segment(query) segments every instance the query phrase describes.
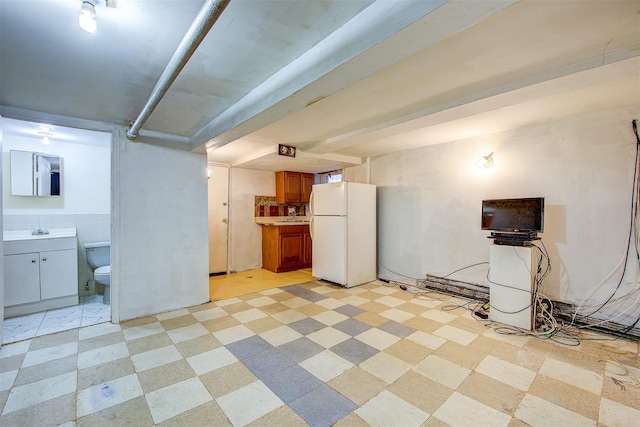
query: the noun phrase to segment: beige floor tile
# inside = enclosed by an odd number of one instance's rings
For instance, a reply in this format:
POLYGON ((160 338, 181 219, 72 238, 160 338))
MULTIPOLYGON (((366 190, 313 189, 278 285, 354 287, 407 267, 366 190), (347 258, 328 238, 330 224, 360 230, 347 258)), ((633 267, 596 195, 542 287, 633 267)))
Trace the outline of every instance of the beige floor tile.
POLYGON ((127 376, 135 373, 135 369, 130 358, 122 358, 113 361, 78 370, 78 390, 81 390, 127 376))
POLYGON ((216 319, 205 321, 201 323, 208 331, 212 333, 235 326, 240 325, 240 322, 236 319, 229 315, 224 317, 216 319))
POLYGON ((78 342, 78 352, 82 352, 92 350, 96 348, 118 343, 124 341, 124 336, 121 330, 111 333, 107 333, 96 336, 89 337, 78 342))
POLYGON ((481 342, 479 338, 467 346, 463 346, 455 342, 448 341, 435 351, 434 354, 451 361, 464 367, 470 369, 475 369, 481 361, 488 353, 491 350, 485 346, 485 343, 481 342))
POLYGON ((391 384, 412 368, 412 365, 384 352, 380 352, 360 364, 359 366, 370 373, 381 379, 389 384, 391 384))
POLYGON ((634 387, 627 383, 623 389, 614 382, 611 377, 605 376, 601 393, 602 397, 629 407, 640 410, 640 387, 634 387))
POLYGON ((186 358, 217 348, 221 347, 222 345, 212 334, 208 333, 208 334, 197 338, 175 344, 176 347, 183 357, 186 358))
POLYGON ((511 416, 490 407, 455 391, 433 414, 437 418, 453 426, 462 425, 468 425, 478 420, 482 420, 482 426, 507 426, 511 420, 511 416))
POLYGON ((448 341, 444 338, 435 336, 431 334, 424 332, 420 331, 416 331, 405 338, 408 340, 415 343, 432 350, 435 350, 439 348, 448 341))
POLYGON ((275 410, 283 404, 279 398, 260 381, 257 381, 250 384, 217 399, 217 402, 229 419, 234 425, 243 426, 248 424, 275 410))
POLYGON ((260 310, 254 307, 247 310, 240 311, 232 314, 231 315, 242 323, 245 323, 266 317, 268 316, 260 310))
POLYGON ((535 338, 531 338, 527 336, 513 335, 509 335, 496 332, 493 328, 489 328, 486 332, 482 334, 483 336, 497 341, 502 342, 519 347, 523 347, 531 340, 535 340, 535 338))
POLYGON ((272 345, 277 346, 293 341, 301 337, 302 335, 296 331, 289 327, 285 325, 281 325, 280 327, 261 333, 260 336, 272 345))
POLYGON ((79 341, 97 337, 103 335, 121 332, 122 328, 119 324, 115 324, 108 322, 102 323, 82 328, 79 331, 79 341))
POLYGON ((478 337, 478 335, 456 327, 449 325, 445 325, 433 332, 434 335, 442 337, 455 342, 461 345, 466 346, 470 344, 474 340, 478 337))
POLYGON ((147 402, 155 424, 157 424, 174 417, 189 410, 197 407, 212 400, 213 399, 198 377, 194 377, 178 383, 173 384, 164 388, 157 390, 146 395, 147 402))
POLYGON ((457 389, 456 391, 462 394, 499 411, 512 416, 516 410, 525 393, 500 381, 488 377, 476 372, 472 372, 457 389))
POLYGON ((194 408, 181 413, 156 425, 159 427, 172 427, 176 426, 195 427, 209 427, 213 426, 217 427, 232 426, 232 425, 224 413, 220 408, 215 401, 210 401, 194 408))
POLYGON ((353 412, 343 418, 333 425, 333 427, 370 427, 371 425, 353 412))
POLYGON ((377 329, 370 329, 356 336, 355 338, 379 350, 383 350, 401 339, 396 336, 381 330, 377 329))
POLYGON ((411 341, 404 339, 386 348, 384 352, 391 355, 412 365, 415 365, 431 354, 432 350, 417 344, 411 341))
POLYGON ((380 315, 389 319, 395 321, 399 323, 403 323, 416 316, 415 315, 404 311, 399 309, 392 308, 384 311, 380 313, 380 315))
POLYGON ((263 295, 258 294, 256 295, 252 295, 252 297, 251 298, 246 300, 247 303, 254 307, 262 307, 276 303, 277 301, 270 297, 263 295))
POLYGON ((226 305, 223 307, 226 312, 231 315, 254 308, 250 305, 243 301, 234 304, 226 305))
POLYGON ((160 320, 163 315, 161 314, 157 316, 161 324, 166 331, 170 331, 176 329, 183 328, 191 325, 198 324, 198 320, 187 310, 181 311, 171 313, 178 313, 183 314, 175 317, 168 318, 165 320, 160 320))
POLYGON ((43 402, 35 406, 29 406, 19 410, 5 414, 0 417, 0 424, 4 427, 17 426, 15 427, 32 426, 40 426, 61 425, 68 422, 73 423, 76 417, 76 402, 75 393, 69 393, 43 402))
POLYGON ((326 348, 332 347, 351 338, 351 336, 345 333, 331 327, 327 327, 307 335, 307 338, 317 343, 326 348))
POLYGON ((239 360, 225 347, 220 347, 215 349, 189 357, 186 360, 197 375, 201 375, 206 373, 232 364, 239 360))
POLYGON ((359 406, 363 404, 381 391, 387 386, 386 382, 357 366, 355 366, 327 383, 329 385, 359 406))
MULTIPOLYGON (((520 347, 502 342, 498 342, 490 340, 494 342, 494 346, 491 350, 490 354, 501 359, 537 372, 546 358, 547 352, 534 346, 528 345, 539 341, 534 339, 524 346, 520 347)), ((488 339, 482 336, 486 341, 488 339)))
POLYGON ((183 358, 175 346, 171 345, 161 348, 152 350, 132 356, 131 359, 137 372, 142 372, 160 366, 177 361, 183 358))
POLYGON ((29 351, 33 351, 43 349, 49 347, 58 346, 67 343, 73 342, 77 342, 79 337, 79 329, 73 329, 67 331, 46 335, 40 336, 32 339, 29 347, 29 351))
POLYGON ((516 417, 534 427, 563 426, 596 426, 596 422, 593 420, 530 394, 526 394, 515 413, 516 417))
POLYGON ((133 355, 149 351, 168 346, 173 345, 173 343, 168 334, 164 332, 152 335, 141 338, 128 341, 126 343, 130 355, 133 355))
POLYGON ((129 341, 146 337, 152 335, 166 332, 160 322, 151 322, 136 326, 128 327, 123 329, 123 333, 125 340, 129 341))
MULTIPOLYGON (((0 392, 8 391, 13 387, 19 372, 19 368, 12 371, 8 371, 0 373, 0 392)), ((2 406, 0 406, 0 414, 2 411, 2 406)), ((34 381, 27 381, 24 383, 32 382, 34 381)), ((20 384, 15 384, 16 386, 20 384)))
POLYGON ((307 370, 324 382, 327 382, 352 368, 354 365, 346 360, 338 356, 334 353, 328 350, 326 350, 300 363, 300 366, 307 370))
POLYGON ((186 341, 206 335, 210 333, 206 328, 199 323, 195 323, 187 326, 177 328, 167 331, 167 335, 168 334, 173 343, 178 343, 186 341))
POLYGON ((604 425, 610 427, 623 427, 632 425, 633 423, 637 423, 640 418, 640 410, 629 407, 605 398, 603 398, 600 403, 598 421, 600 425, 604 425))
POLYGON ((153 426, 153 421, 144 396, 140 396, 117 405, 107 408, 95 413, 79 418, 76 422, 77 427, 91 427, 120 425, 122 426, 126 425, 140 427, 153 426))
MULTIPOLYGON (((349 304, 357 307, 358 306, 365 304, 370 303, 370 300, 349 293, 344 298, 343 296, 342 300, 345 304, 349 304)), ((380 306, 380 310, 383 309, 384 306, 380 306)), ((376 312, 375 310, 371 312, 376 312)), ((329 295, 331 294, 326 294, 329 295)))
POLYGON ((328 310, 327 309, 323 307, 316 304, 308 304, 303 306, 296 309, 299 312, 309 317, 312 317, 319 314, 324 312, 328 310))
POLYGON ((14 380, 10 380, 12 384, 4 384, 9 378, 5 379, 5 374, 0 374, 0 390, 10 389, 11 385, 18 386, 43 380, 47 378, 54 377, 69 373, 77 370, 77 358, 76 354, 72 354, 66 357, 54 359, 48 362, 41 363, 20 369, 18 374, 17 370, 10 372, 14 372, 14 380))
POLYGON ((527 392, 535 396, 584 416, 593 420, 597 420, 600 396, 562 381, 551 378, 545 375, 538 375, 527 392))
POLYGON ((247 425, 250 427, 271 427, 276 426, 299 427, 305 427, 309 425, 291 409, 286 405, 278 408, 272 411, 247 425))
POLYGON ((298 311, 291 309, 278 313, 272 314, 271 316, 282 323, 285 324, 293 323, 293 322, 307 318, 308 317, 298 311))
POLYGON ((389 391, 384 390, 353 412, 357 415, 370 424, 378 426, 389 426, 393 425, 409 427, 414 426, 419 427, 428 419, 429 414, 419 409, 400 398, 389 391))
POLYGON ((209 320, 217 319, 223 317, 227 316, 228 314, 223 308, 215 306, 199 311, 192 313, 195 318, 202 322, 209 320))
MULTIPOLYGON (((368 301, 357 305, 358 307, 371 313, 375 313, 379 314, 389 309, 389 306, 373 301, 368 301)), ((354 298, 362 298, 359 296, 355 297, 354 295, 354 298)), ((354 305, 356 304, 351 304, 354 305)))
POLYGON ((566 383, 583 389, 597 395, 600 395, 602 386, 603 379, 602 375, 589 370, 548 357, 544 362, 539 370, 539 373, 566 383))
POLYGON ((260 308, 263 312, 271 316, 275 314, 290 310, 288 307, 283 304, 279 303, 275 303, 277 304, 273 304, 266 306, 260 308))
POLYGON ((129 352, 126 343, 119 343, 84 352, 78 354, 78 368, 81 369, 105 363, 129 356, 129 352))
POLYGON ((367 312, 363 312, 354 317, 354 319, 364 323, 371 326, 376 327, 388 321, 389 319, 378 314, 374 313, 367 312))
POLYGON ((247 322, 244 324, 256 334, 260 334, 267 331, 278 328, 283 324, 270 316, 247 322))
POLYGON ((446 324, 456 319, 457 316, 448 312, 438 310, 434 309, 435 310, 429 310, 421 314, 420 316, 424 317, 442 324, 446 324))
MULTIPOLYGON (((191 324, 191 320, 187 319, 190 315, 190 311, 186 308, 174 310, 168 312, 157 314, 156 317, 158 321, 163 322, 171 320, 175 320, 178 328, 186 325, 191 324)), ((170 325, 168 329, 173 329, 170 325)))
POLYGON ((120 404, 129 400, 144 395, 136 374, 131 374, 111 381, 93 386, 80 391, 77 395, 77 414, 78 418, 101 411, 107 408, 120 404))
POLYGON ((163 388, 170 385, 196 376, 193 370, 185 360, 181 360, 170 363, 138 373, 138 379, 144 392, 147 393, 163 388))
POLYGON ((341 313, 336 312, 332 310, 328 310, 323 312, 322 312, 315 315, 311 316, 313 319, 317 320, 323 324, 331 326, 336 324, 349 318, 341 313))
POLYGON ((129 320, 122 323, 120 325, 123 330, 137 327, 153 323, 157 323, 159 321, 155 315, 150 315, 152 316, 148 316, 136 319, 129 320))
POLYGON ((555 345, 549 353, 547 360, 552 359, 566 363, 583 370, 587 370, 600 375, 602 372, 602 367, 599 361, 604 358, 602 353, 596 352, 597 354, 579 351, 574 348, 561 345, 555 345))
POLYGON ((479 373, 502 382, 523 391, 527 391, 534 380, 537 373, 528 369, 489 355, 482 360, 475 370, 479 373))
POLYGON ((205 374, 201 375, 200 379, 213 397, 218 398, 241 388, 258 380, 242 363, 237 362, 232 364, 205 374))
POLYGON ((424 360, 415 366, 413 369, 420 374, 454 390, 464 381, 471 371, 468 369, 447 360, 441 358, 435 355, 431 354, 424 360))
POLYGON ((421 375, 414 371, 408 371, 401 377, 388 387, 387 390, 427 413, 431 414, 443 403, 449 398, 453 391, 449 388, 442 385, 421 375))
POLYGON ((451 427, 449 424, 437 418, 437 417, 433 415, 429 417, 429 419, 421 426, 424 427, 451 427))
POLYGON ((394 308, 406 303, 406 301, 402 299, 394 297, 394 296, 387 295, 382 297, 381 297, 374 300, 375 302, 391 308, 394 308))
POLYGON ((442 326, 442 324, 433 320, 428 319, 423 316, 418 315, 404 322, 404 325, 411 327, 415 329, 426 333, 431 334, 442 326))
POLYGON ((214 332, 213 333, 214 337, 219 340, 222 344, 226 345, 249 337, 255 335, 255 333, 242 324, 214 332))
POLYGON ((295 297, 282 302, 280 303, 290 308, 291 309, 297 309, 299 308, 310 304, 310 301, 300 297, 295 297))

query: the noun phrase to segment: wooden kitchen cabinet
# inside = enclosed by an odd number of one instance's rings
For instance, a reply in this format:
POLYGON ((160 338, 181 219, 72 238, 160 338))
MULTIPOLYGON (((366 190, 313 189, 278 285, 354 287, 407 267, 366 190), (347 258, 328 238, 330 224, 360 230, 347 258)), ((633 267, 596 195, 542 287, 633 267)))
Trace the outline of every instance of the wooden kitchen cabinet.
POLYGON ((311 267, 311 241, 309 231, 309 225, 290 225, 285 226, 265 225, 262 226, 262 260, 263 268, 277 273, 311 267))
POLYGON ((276 172, 276 203, 280 204, 293 203, 308 203, 309 201, 312 188, 315 179, 314 174, 286 171, 276 172))

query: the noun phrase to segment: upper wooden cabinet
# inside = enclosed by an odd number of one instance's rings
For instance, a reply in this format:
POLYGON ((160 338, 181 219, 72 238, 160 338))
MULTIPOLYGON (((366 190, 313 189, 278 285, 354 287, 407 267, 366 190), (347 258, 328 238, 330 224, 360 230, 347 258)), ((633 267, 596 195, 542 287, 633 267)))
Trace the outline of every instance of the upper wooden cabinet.
POLYGON ((314 174, 309 173, 305 173, 285 171, 276 172, 276 203, 280 204, 291 203, 308 203, 310 198, 312 187, 314 183, 314 174))

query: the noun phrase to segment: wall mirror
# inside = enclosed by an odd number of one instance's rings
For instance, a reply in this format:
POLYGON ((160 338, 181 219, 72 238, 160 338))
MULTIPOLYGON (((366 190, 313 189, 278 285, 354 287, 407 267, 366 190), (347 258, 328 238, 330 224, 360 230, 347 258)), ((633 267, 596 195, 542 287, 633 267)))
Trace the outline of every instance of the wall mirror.
POLYGON ((10 182, 11 194, 17 196, 61 196, 62 171, 62 158, 56 155, 44 153, 33 152, 14 150, 10 150, 10 182))

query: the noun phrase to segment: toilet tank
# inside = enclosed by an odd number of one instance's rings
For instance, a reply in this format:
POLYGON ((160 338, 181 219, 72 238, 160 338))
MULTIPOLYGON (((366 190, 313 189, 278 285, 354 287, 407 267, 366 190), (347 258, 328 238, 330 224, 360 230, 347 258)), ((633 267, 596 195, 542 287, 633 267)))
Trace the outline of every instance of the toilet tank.
POLYGON ((104 266, 110 265, 110 241, 104 241, 102 242, 97 242, 87 243, 83 245, 85 250, 87 261, 92 268, 93 269, 104 266))

